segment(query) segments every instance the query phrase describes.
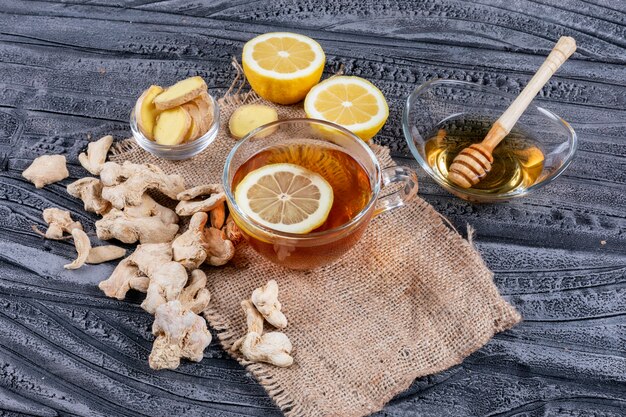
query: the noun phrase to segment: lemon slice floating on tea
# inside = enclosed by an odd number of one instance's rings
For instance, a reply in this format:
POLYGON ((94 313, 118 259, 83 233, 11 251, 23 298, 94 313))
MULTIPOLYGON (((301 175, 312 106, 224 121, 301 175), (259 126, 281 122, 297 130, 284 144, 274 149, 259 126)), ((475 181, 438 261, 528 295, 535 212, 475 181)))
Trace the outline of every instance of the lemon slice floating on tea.
POLYGON ((242 56, 242 64, 246 77, 254 91, 262 97, 273 102, 283 104, 291 104, 301 101, 312 87, 320 81, 325 62, 325 55, 320 45, 311 38, 299 34, 284 32, 273 32, 258 36, 247 42, 244 46, 242 56))
POLYGON ((264 166, 249 173, 237 186, 235 192, 235 200, 243 212, 255 221, 268 228, 283 232, 299 234, 306 234, 319 227, 326 221, 333 204, 333 190, 329 183, 320 175, 295 164, 279 163, 264 166))
POLYGON ((312 88, 306 97, 304 104, 305 112, 309 118, 321 119, 338 124, 351 131, 364 140, 369 140, 380 130, 387 120, 389 112, 387 103, 381 91, 374 85, 363 78, 352 76, 335 76, 324 81, 312 88))

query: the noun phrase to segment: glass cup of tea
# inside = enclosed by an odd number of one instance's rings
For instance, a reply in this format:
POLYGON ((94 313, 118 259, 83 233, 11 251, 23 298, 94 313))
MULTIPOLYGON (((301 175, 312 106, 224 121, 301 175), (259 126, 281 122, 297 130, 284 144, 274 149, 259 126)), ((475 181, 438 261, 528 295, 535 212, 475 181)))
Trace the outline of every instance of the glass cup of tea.
POLYGON ((328 264, 341 256, 355 245, 363 234, 372 218, 384 212, 404 205, 416 196, 418 188, 416 173, 409 168, 400 166, 382 168, 368 144, 349 131, 335 124, 315 119, 290 119, 270 123, 255 129, 234 146, 226 160, 223 177, 228 206, 233 219, 252 248, 274 263, 293 269, 311 269, 328 264), (321 175, 333 189, 333 202, 328 216, 322 225, 306 234, 290 233, 273 229, 250 217, 236 201, 235 194, 237 186, 249 173, 267 165, 280 163, 294 164, 321 175), (390 184, 394 184, 394 191, 384 196, 380 195, 383 189, 390 184))

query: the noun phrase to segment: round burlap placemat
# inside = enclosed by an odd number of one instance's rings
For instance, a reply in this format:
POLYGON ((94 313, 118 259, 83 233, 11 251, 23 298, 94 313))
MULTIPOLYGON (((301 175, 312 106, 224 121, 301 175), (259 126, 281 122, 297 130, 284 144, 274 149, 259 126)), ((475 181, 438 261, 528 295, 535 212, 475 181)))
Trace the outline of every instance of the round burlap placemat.
MULTIPOLYGON (((445 226, 437 212, 419 196, 412 204, 374 218, 359 244, 334 264, 312 271, 292 271, 270 264, 244 243, 237 246, 237 256, 226 267, 207 269, 212 300, 205 315, 226 350, 247 331, 240 302, 250 297, 251 291, 275 278, 280 286, 280 298, 290 325, 284 331, 293 343, 295 364, 288 369, 246 362, 238 353, 233 356, 254 375, 288 417, 363 416, 381 409, 386 402, 409 386, 415 378, 442 371, 458 363, 485 344, 496 333, 509 328, 521 320, 520 315, 499 294, 492 280, 492 275, 474 248, 459 235, 445 226)), ((159 164, 166 172, 182 174, 189 186, 220 181, 225 159, 234 142, 228 133, 227 122, 233 110, 243 103, 262 101, 254 94, 228 93, 221 101, 221 129, 217 140, 205 151, 191 160, 174 162, 159 159, 142 150, 130 139, 117 146, 112 160, 159 164)), ((301 106, 278 106, 263 102, 276 108, 281 119, 305 116, 301 106)), ((393 165, 387 149, 372 145, 383 167, 393 165)))

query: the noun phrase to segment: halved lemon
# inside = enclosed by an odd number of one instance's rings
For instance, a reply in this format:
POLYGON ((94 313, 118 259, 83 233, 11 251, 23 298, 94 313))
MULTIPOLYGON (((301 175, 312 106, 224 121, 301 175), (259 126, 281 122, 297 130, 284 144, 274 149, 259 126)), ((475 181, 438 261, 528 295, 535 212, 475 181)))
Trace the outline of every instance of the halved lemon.
POLYGON ((242 65, 246 76, 253 90, 262 97, 273 102, 283 104, 292 104, 303 100, 311 88, 320 81, 325 62, 325 55, 320 45, 311 38, 299 34, 284 32, 273 32, 258 36, 247 42, 244 46, 242 56, 242 65))
POLYGON ((235 199, 242 211, 255 221, 264 226, 278 231, 299 234, 305 234, 319 227, 326 221, 333 204, 333 190, 329 183, 320 175, 295 164, 279 163, 264 166, 249 173, 244 178, 237 186, 235 192, 235 199))
POLYGON ((340 125, 351 131, 364 140, 369 140, 380 130, 387 120, 389 112, 387 103, 381 91, 370 82, 362 78, 353 76, 335 76, 324 81, 312 88, 306 97, 304 104, 304 108, 308 117, 332 122, 340 125))

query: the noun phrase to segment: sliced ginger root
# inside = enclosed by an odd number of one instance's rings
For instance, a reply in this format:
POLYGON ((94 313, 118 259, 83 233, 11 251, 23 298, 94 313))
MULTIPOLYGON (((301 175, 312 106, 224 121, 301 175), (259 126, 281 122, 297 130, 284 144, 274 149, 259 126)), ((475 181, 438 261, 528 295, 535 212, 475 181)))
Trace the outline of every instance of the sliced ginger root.
POLYGON ((213 100, 207 92, 203 92, 191 102, 195 104, 198 108, 200 113, 201 118, 200 129, 202 134, 206 133, 214 122, 214 107, 213 100))
POLYGON ((274 280, 270 280, 265 286, 255 289, 252 294, 251 301, 267 321, 275 327, 281 329, 287 327, 287 318, 281 311, 282 306, 278 299, 278 283, 274 280))
POLYGON ((265 124, 278 120, 278 116, 277 111, 273 108, 268 106, 256 104, 239 106, 232 114, 229 120, 229 129, 232 136, 236 139, 241 139, 253 130, 265 124))
POLYGON ((22 172, 22 176, 34 184, 36 188, 40 189, 49 184, 55 183, 68 177, 69 173, 66 166, 66 157, 63 155, 45 155, 35 158, 30 166, 22 172))
POLYGON ((91 249, 91 244, 88 236, 82 229, 74 228, 71 233, 77 253, 77 258, 69 264, 64 265, 64 269, 77 269, 84 265, 87 259, 91 249))
POLYGON ((93 175, 99 175, 105 162, 109 150, 113 142, 113 138, 111 135, 107 135, 94 142, 90 142, 87 148, 87 152, 79 154, 79 161, 82 166, 93 175))
POLYGON ((154 140, 154 128, 159 111, 157 110, 153 101, 155 97, 163 92, 163 88, 157 85, 151 85, 148 89, 144 91, 137 101, 134 109, 135 113, 135 119, 140 130, 149 140, 154 140))
POLYGON ((164 111, 158 115, 154 129, 154 139, 158 144, 165 145, 177 145, 182 143, 186 138, 192 122, 191 116, 189 114, 183 107, 176 107, 164 111))
POLYGON ((204 80, 199 76, 195 76, 180 81, 169 87, 163 92, 154 98, 153 102, 157 110, 165 110, 174 108, 194 99, 199 96, 202 92, 206 92, 208 88, 204 80))

